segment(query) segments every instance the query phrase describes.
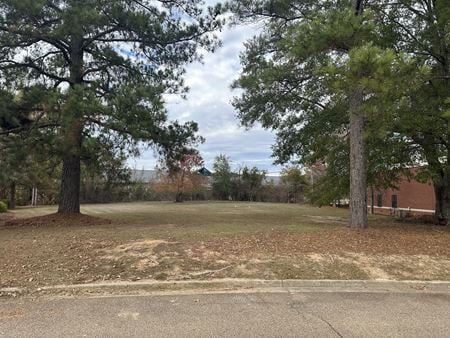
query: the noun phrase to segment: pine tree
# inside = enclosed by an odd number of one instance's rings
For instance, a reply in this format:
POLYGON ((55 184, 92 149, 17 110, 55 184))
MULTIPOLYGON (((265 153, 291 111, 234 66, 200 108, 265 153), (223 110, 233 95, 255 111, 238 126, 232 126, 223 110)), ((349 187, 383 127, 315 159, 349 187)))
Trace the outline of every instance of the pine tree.
POLYGON ((397 1, 383 0, 374 4, 373 10, 384 38, 380 43, 391 49, 405 52, 412 56, 416 66, 413 77, 405 77, 404 81, 410 83, 404 92, 404 99, 400 101, 392 125, 392 130, 406 139, 416 165, 423 167, 418 178, 433 181, 436 199, 435 215, 443 222, 449 223, 450 217, 450 121, 450 103, 449 99, 450 87, 450 0, 437 0, 433 1, 423 0, 401 0, 397 1))
POLYGON ((222 7, 209 8, 206 12, 201 9, 201 0, 164 1, 134 0, 0 0, 0 73, 3 78, 17 88, 38 84, 57 91, 61 105, 57 111, 60 143, 59 147, 62 158, 62 175, 59 208, 59 213, 79 213, 80 173, 84 140, 97 134, 114 134, 134 145, 139 140, 159 147, 162 152, 178 143, 194 138, 196 127, 194 123, 168 125, 163 96, 167 93, 182 93, 186 90, 182 78, 185 64, 197 60, 199 46, 212 51, 218 43, 211 33, 220 28, 222 7))
POLYGON ((347 191, 351 198, 350 226, 360 228, 367 227, 366 195, 368 166, 372 182, 379 180, 378 176, 392 170, 392 175, 387 175, 385 183, 396 180, 397 172, 405 163, 393 168, 391 157, 404 158, 404 140, 384 125, 389 123, 390 113, 395 105, 396 95, 402 85, 399 75, 408 74, 409 60, 403 55, 399 55, 377 43, 381 38, 372 11, 362 12, 361 2, 347 1, 285 1, 282 6, 273 1, 235 2, 235 10, 241 20, 266 20, 262 34, 246 43, 246 52, 242 56, 243 73, 233 86, 243 90, 243 94, 233 101, 243 125, 248 127, 258 122, 265 128, 276 130, 278 136, 274 154, 278 163, 301 162, 306 165, 312 165, 319 161, 327 163, 332 174, 337 172, 344 178, 334 183, 346 184, 345 189, 333 189, 340 193, 347 191), (385 160, 380 165, 376 162, 381 159, 385 160), (383 145, 390 145, 379 151, 383 145))

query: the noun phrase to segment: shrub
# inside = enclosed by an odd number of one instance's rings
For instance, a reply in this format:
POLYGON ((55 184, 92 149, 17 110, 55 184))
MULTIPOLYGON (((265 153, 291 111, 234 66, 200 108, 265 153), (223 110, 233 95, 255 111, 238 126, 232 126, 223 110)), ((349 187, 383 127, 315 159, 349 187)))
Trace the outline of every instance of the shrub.
POLYGON ((6 203, 2 202, 1 200, 0 202, 0 213, 4 213, 7 212, 7 207, 6 203))

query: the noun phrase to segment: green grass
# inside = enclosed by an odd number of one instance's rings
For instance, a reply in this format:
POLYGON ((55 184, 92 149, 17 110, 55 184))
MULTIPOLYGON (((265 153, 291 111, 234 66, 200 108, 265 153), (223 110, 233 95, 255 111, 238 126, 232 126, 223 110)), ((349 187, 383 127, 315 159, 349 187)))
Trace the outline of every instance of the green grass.
MULTIPOLYGON (((142 232, 147 232, 146 228, 151 228, 152 235, 157 238, 170 236, 176 239, 182 238, 195 240, 218 236, 227 236, 272 231, 309 232, 319 231, 346 224, 347 211, 342 209, 328 208, 317 208, 306 205, 290 204, 226 202, 187 202, 178 204, 169 202, 143 202, 141 203, 130 203, 87 205, 82 205, 82 212, 92 216, 109 219, 113 221, 112 227, 121 226, 117 231, 125 231, 133 227, 142 227, 142 232)), ((40 207, 36 208, 23 208, 13 212, 19 217, 30 217, 48 214, 56 211, 56 207, 40 207)))

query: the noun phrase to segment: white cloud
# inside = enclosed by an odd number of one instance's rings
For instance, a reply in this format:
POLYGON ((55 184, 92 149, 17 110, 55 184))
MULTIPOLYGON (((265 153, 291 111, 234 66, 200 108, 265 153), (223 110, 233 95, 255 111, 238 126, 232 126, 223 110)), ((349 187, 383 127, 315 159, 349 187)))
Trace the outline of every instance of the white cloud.
MULTIPOLYGON (((249 26, 239 26, 234 28, 226 27, 219 35, 224 45, 213 54, 206 54, 202 63, 196 63, 188 66, 185 78, 186 84, 191 88, 186 100, 174 95, 167 96, 166 101, 170 119, 182 121, 194 120, 199 124, 200 134, 206 138, 205 144, 201 145, 200 150, 207 166, 211 167, 215 156, 221 153, 228 155, 236 165, 255 165, 262 169, 279 172, 279 168, 272 165, 271 146, 274 142, 274 136, 271 132, 256 128, 248 131, 240 127, 236 114, 230 102, 233 96, 238 94, 232 91, 230 87, 233 81, 238 78, 241 67, 239 57, 240 52, 244 49, 244 42, 253 36, 256 32, 256 28, 249 26)), ((156 162, 152 152, 145 152, 141 158, 131 160, 130 165, 140 168, 152 169, 156 162)), ((216 1, 208 1, 212 4, 216 1)))

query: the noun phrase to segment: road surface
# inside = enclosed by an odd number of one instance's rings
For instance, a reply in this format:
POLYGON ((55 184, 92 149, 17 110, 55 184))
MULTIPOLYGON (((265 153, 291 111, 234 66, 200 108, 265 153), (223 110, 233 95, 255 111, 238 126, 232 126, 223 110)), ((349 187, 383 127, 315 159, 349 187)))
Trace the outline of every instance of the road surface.
POLYGON ((174 295, 114 296, 91 298, 38 298, 34 300, 25 298, 0 300, 0 337, 301 337, 450 337, 450 294, 422 293, 314 292, 290 292, 278 292, 174 295))

